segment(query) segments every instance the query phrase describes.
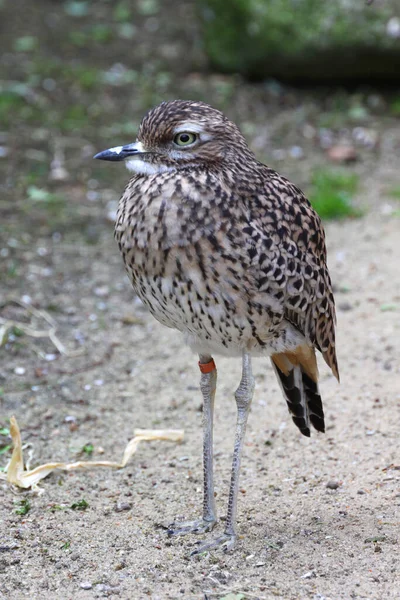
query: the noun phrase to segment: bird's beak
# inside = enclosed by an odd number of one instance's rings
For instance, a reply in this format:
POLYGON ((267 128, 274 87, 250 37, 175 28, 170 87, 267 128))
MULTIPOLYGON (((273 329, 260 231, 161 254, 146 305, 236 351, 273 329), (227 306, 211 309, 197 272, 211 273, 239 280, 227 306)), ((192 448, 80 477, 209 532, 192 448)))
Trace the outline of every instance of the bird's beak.
POLYGON ((141 142, 136 142, 131 144, 111 148, 103 151, 96 154, 93 158, 96 159, 111 161, 121 161, 127 158, 137 155, 142 155, 146 153, 141 142))

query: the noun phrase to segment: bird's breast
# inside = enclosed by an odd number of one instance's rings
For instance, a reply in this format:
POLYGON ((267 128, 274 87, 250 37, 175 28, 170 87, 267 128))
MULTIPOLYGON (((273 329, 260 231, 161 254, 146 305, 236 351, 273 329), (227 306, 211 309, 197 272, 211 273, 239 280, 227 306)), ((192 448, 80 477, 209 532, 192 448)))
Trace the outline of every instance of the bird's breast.
POLYGON ((277 272, 268 263, 268 277, 263 276, 262 261, 276 261, 274 249, 259 253, 255 246, 260 237, 253 238, 248 231, 247 216, 239 206, 233 205, 227 212, 222 193, 214 194, 203 187, 201 193, 189 193, 181 181, 171 185, 166 175, 163 180, 167 185, 159 186, 146 183, 146 187, 128 189, 120 204, 115 233, 130 279, 137 294, 158 321, 183 332, 194 348, 225 349, 228 354, 256 347, 262 351, 276 351, 284 337, 281 331, 283 316, 281 284, 277 272))

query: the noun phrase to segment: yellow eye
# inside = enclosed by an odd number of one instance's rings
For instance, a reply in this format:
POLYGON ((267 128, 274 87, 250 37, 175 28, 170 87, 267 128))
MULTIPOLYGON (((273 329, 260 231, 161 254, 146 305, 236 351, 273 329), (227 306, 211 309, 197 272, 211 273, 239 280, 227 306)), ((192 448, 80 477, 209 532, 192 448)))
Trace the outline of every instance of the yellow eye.
POLYGON ((179 146, 187 146, 192 144, 196 141, 197 137, 197 135, 193 133, 187 132, 181 132, 176 135, 173 142, 179 146))

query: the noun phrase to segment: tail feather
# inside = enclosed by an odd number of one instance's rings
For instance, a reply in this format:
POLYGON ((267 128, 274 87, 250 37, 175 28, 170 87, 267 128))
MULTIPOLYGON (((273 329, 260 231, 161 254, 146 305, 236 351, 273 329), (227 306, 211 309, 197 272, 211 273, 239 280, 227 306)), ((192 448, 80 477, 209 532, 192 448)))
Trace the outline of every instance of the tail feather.
POLYGON ((321 432, 325 431, 323 407, 317 384, 318 374, 314 350, 308 347, 300 347, 294 352, 290 352, 272 355, 271 360, 294 422, 304 436, 310 437, 310 426, 321 432))
POLYGON ((325 432, 324 414, 321 396, 320 396, 317 382, 313 381, 306 373, 302 372, 302 380, 305 393, 307 400, 310 421, 316 430, 321 432, 325 432))

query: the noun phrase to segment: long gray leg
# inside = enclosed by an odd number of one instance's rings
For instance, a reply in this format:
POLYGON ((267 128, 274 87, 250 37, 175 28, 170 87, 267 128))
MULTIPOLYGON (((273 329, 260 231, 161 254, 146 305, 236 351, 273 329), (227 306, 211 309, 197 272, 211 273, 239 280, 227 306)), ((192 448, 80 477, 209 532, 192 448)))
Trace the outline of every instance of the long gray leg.
POLYGON ((203 369, 201 376, 200 385, 203 397, 203 461, 204 483, 203 514, 203 518, 195 521, 173 523, 168 529, 168 535, 181 535, 189 533, 203 533, 212 530, 217 520, 216 514, 214 494, 213 469, 213 423, 214 405, 217 377, 217 373, 211 355, 200 355, 200 368, 203 369))
POLYGON ((235 397, 237 405, 237 418, 235 440, 233 455, 231 476, 226 523, 224 534, 220 537, 207 543, 203 544, 191 554, 198 554, 216 547, 221 546, 225 551, 229 551, 234 547, 236 540, 236 519, 239 476, 242 450, 244 442, 246 427, 252 399, 254 390, 254 379, 252 374, 251 361, 251 356, 244 352, 242 362, 242 377, 238 388, 235 393, 235 397))

